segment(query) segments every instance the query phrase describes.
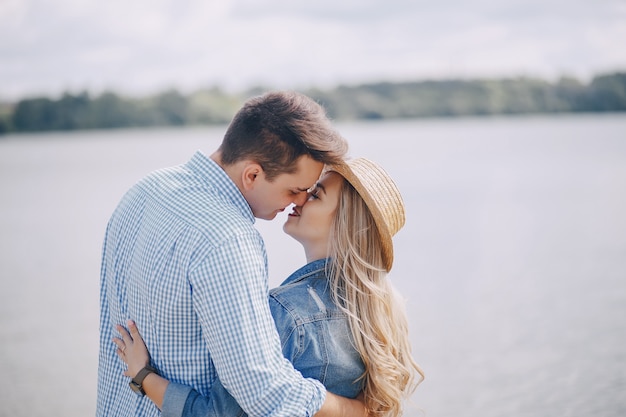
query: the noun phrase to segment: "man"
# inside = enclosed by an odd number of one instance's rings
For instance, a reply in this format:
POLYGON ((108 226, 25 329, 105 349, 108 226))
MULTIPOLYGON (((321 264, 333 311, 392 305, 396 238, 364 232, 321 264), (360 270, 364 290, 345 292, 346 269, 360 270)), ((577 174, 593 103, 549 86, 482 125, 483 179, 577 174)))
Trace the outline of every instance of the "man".
MULTIPOLYGON (((324 165, 340 162, 347 150, 347 144, 332 128, 321 107, 307 97, 294 93, 270 93, 247 101, 234 117, 218 150, 208 157, 198 151, 186 164, 152 173, 131 188, 123 198, 110 219, 105 237, 101 273, 101 313, 97 416, 159 416, 158 409, 147 399, 131 391, 122 361, 117 357, 112 338, 118 335, 114 326, 132 318, 141 329, 157 372, 173 381, 190 385, 206 396, 218 374, 225 387, 249 415, 287 416, 338 415, 347 410, 362 411, 354 401, 332 395, 317 381, 303 378, 282 355, 280 343, 268 306, 267 260, 263 240, 253 225, 255 217, 270 220, 291 204, 301 205, 307 197, 306 192, 317 180, 324 165)), ((150 373, 149 369, 132 379, 135 390, 141 393, 141 378, 150 373)))

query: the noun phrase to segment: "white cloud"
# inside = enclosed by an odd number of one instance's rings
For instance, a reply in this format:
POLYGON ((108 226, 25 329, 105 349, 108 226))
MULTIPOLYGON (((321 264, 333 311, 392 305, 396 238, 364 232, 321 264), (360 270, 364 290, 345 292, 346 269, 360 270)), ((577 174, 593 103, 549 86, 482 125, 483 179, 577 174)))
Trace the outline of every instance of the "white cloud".
POLYGON ((97 2, 93 0, 5 0, 0 3, 0 97, 13 98, 35 93, 55 93, 68 89, 100 90, 108 88, 135 93, 154 91, 169 87, 188 89, 217 84, 238 90, 259 83, 279 87, 293 87, 386 80, 429 78, 533 75, 555 77, 563 73, 584 77, 603 71, 626 69, 626 57, 622 45, 626 43, 626 8, 621 0, 575 1, 553 0, 533 0, 502 2, 493 0, 459 1, 389 0, 385 2, 370 0, 319 0, 315 2, 231 0, 113 0, 97 2))

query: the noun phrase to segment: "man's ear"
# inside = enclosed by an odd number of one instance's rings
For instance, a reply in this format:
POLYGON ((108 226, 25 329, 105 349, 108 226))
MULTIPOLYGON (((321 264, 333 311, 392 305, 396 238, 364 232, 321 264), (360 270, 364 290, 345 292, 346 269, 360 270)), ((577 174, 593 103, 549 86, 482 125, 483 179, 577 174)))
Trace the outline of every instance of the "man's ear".
POLYGON ((242 181, 242 186, 244 190, 250 190, 254 188, 260 178, 259 176, 263 174, 263 168, 257 163, 251 162, 246 164, 243 170, 241 175, 242 181))

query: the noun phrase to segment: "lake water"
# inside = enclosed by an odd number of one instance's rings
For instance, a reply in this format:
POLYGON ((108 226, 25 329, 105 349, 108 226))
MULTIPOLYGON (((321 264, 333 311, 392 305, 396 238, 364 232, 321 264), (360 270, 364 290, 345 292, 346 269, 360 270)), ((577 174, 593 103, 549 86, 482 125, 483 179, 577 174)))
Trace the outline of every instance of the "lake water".
MULTIPOLYGON (((391 276, 407 302, 414 354, 427 376, 407 406, 406 415, 431 417, 576 416, 623 417, 626 411, 626 114, 433 120, 338 124, 339 129, 350 141, 353 156, 365 156, 382 163, 396 180, 407 202, 407 225, 396 237, 396 261, 391 276)), ((226 127, 107 131, 3 136, 0 145, 0 417, 43 416, 80 417, 94 415, 97 373, 99 264, 102 239, 108 217, 127 188, 150 170, 185 162, 197 148, 209 152, 216 148, 226 127)), ((267 241, 273 286, 305 261, 299 246, 281 233, 282 216, 278 221, 257 223, 267 241)))

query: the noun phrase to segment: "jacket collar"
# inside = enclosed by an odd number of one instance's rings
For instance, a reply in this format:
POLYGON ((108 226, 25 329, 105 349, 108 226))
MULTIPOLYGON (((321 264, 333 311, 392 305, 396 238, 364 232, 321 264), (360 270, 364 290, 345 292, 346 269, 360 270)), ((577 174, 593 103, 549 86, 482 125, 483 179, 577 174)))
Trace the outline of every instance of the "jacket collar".
POLYGON ((304 279, 310 276, 318 273, 324 270, 326 265, 330 258, 323 258, 311 262, 305 265, 294 272, 280 285, 283 285, 293 283, 304 279))

